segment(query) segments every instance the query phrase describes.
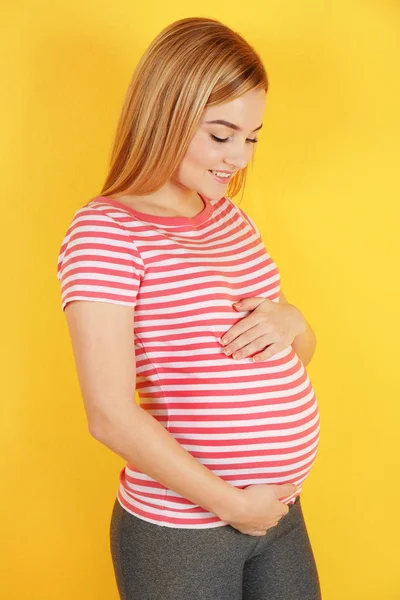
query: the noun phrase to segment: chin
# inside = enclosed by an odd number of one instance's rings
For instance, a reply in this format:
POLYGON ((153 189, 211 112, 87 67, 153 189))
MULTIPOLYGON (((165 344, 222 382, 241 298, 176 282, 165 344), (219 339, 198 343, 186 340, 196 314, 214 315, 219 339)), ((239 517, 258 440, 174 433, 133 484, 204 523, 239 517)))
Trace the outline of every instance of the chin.
POLYGON ((207 187, 206 186, 200 187, 200 186, 196 188, 195 188, 197 193, 201 195, 205 196, 211 200, 218 200, 224 196, 226 195, 227 186, 222 187, 221 185, 219 190, 216 190, 215 187, 211 186, 207 187))

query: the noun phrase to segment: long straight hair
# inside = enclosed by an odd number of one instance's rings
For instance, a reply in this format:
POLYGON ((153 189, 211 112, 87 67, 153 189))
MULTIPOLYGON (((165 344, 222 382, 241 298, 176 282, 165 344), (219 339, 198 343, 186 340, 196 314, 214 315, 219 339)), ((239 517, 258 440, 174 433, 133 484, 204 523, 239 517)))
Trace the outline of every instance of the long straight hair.
MULTIPOLYGON (((215 19, 194 17, 177 20, 163 29, 149 45, 136 66, 127 90, 116 131, 110 159, 108 174, 100 194, 104 196, 118 194, 147 195, 158 190, 168 181, 180 164, 195 133, 205 108, 230 101, 251 90, 260 89, 268 90, 267 74, 259 56, 249 43, 237 33, 215 19)), ((227 196, 232 197, 244 188, 248 165, 237 172, 228 185, 227 196)))

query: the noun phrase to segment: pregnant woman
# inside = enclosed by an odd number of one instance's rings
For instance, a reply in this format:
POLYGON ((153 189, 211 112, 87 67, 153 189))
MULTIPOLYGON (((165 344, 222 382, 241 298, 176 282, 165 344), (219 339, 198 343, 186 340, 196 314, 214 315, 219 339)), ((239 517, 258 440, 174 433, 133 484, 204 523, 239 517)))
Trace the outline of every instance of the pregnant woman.
POLYGON ((305 368, 315 349, 315 335, 299 309, 288 303, 280 287, 280 274, 252 219, 231 200, 244 188, 246 174, 262 124, 268 85, 267 74, 257 53, 240 35, 218 21, 206 18, 187 18, 171 24, 156 37, 141 58, 130 83, 117 128, 108 175, 100 193, 76 211, 64 237, 58 257, 57 273, 90 433, 127 462, 121 472, 110 522, 110 549, 119 593, 122 600, 319 600, 321 595, 317 570, 300 503, 300 492, 316 458, 320 430, 319 413, 314 391, 305 368), (140 405, 133 399, 137 389, 140 405))

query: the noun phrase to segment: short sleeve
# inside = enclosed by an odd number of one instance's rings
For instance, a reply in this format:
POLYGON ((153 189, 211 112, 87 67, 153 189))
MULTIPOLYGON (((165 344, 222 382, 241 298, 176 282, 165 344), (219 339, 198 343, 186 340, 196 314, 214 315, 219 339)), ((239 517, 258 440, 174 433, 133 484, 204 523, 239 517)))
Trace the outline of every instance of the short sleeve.
POLYGON ((85 300, 105 302, 135 307, 137 295, 144 272, 144 267, 142 259, 131 234, 117 222, 103 212, 90 207, 82 207, 75 213, 62 242, 57 261, 57 276, 61 285, 61 309, 64 310, 68 302, 75 300, 85 300))
MULTIPOLYGON (((255 235, 256 243, 262 245, 264 254, 266 259, 266 267, 270 284, 274 284, 274 292, 275 296, 271 300, 275 302, 279 302, 279 298, 281 275, 278 267, 266 246, 259 230, 257 226, 251 217, 247 214, 239 207, 237 207, 240 212, 242 216, 247 222, 249 224, 255 235)), ((270 287, 268 292, 270 295, 270 287)))
POLYGON ((258 239, 259 237, 260 241, 263 241, 259 230, 252 218, 247 214, 239 207, 237 207, 242 215, 247 221, 253 230, 257 237, 258 239))
POLYGON ((235 204, 231 198, 227 196, 224 197, 229 201, 229 202, 231 206, 235 209, 242 218, 243 219, 248 223, 258 239, 263 243, 263 241, 259 230, 255 223, 248 214, 245 213, 245 211, 235 204))
POLYGON ((259 232, 258 228, 253 220, 250 216, 246 214, 246 216, 256 233, 261 236, 260 232, 259 232))

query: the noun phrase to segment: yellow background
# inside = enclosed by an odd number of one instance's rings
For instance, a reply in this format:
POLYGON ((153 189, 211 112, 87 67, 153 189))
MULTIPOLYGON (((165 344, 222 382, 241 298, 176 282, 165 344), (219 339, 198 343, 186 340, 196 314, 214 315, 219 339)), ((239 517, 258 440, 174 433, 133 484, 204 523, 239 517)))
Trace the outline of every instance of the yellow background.
POLYGON ((260 52, 270 79, 264 126, 241 206, 257 222, 267 247, 281 271, 282 288, 289 301, 299 307, 317 334, 317 350, 308 368, 322 411, 319 455, 302 493, 302 504, 319 571, 324 600, 394 600, 400 598, 399 553, 399 280, 399 108, 400 8, 396 0, 344 1, 257 0, 247 3, 203 1, 190 11, 187 1, 156 2, 56 0, 2 3, 1 175, 2 179, 2 355, 1 482, 1 597, 7 600, 118 600, 108 545, 109 520, 123 460, 89 436, 56 276, 56 260, 61 241, 74 211, 97 193, 103 181, 117 118, 134 66, 149 43, 164 26, 186 16, 216 17, 240 32, 260 52))

